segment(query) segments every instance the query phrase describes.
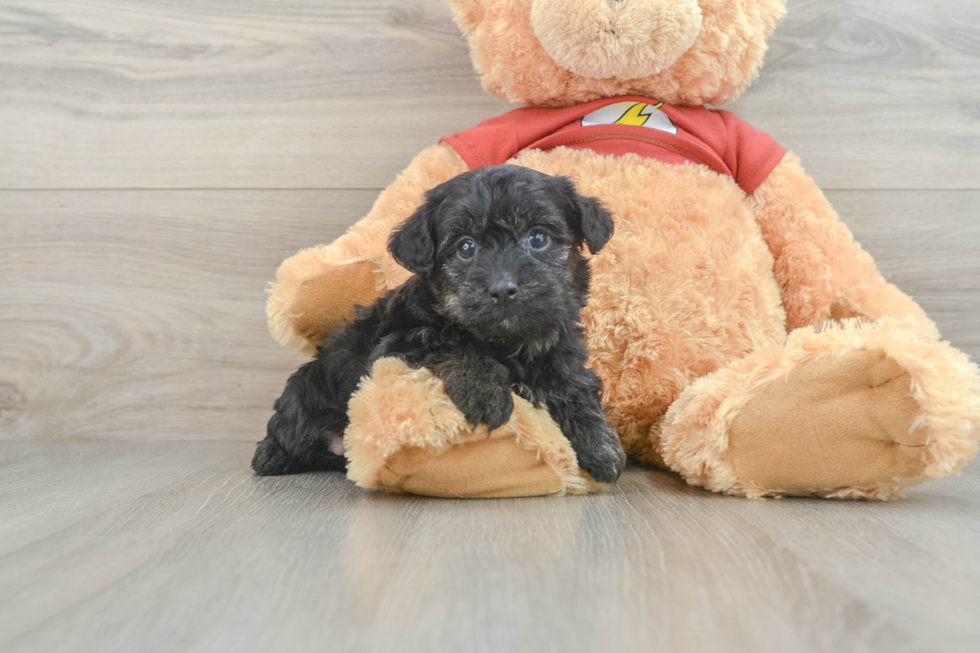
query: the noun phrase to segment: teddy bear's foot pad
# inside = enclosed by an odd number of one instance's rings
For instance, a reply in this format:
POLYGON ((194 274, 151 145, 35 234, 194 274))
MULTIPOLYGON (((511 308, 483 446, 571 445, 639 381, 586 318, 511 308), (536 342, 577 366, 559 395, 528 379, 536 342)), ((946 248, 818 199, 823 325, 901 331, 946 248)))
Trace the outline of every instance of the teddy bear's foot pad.
POLYGON ((806 362, 770 382, 744 406, 729 429, 729 452, 740 481, 754 486, 795 494, 822 493, 848 488, 868 488, 921 476, 926 466, 926 429, 915 426, 921 408, 911 393, 910 374, 881 350, 851 350, 837 355, 825 355, 806 362))
POLYGON ((372 260, 362 260, 332 267, 302 282, 297 289, 291 317, 294 331, 313 343, 320 343, 326 334, 331 333, 355 316, 356 306, 368 306, 378 297, 384 294, 384 290, 378 289, 379 264, 372 260))
POLYGON ((480 438, 434 453, 419 447, 406 447, 390 457, 378 474, 379 484, 388 489, 428 496, 452 498, 497 498, 535 496, 562 493, 562 479, 552 468, 541 463, 535 450, 530 450, 516 444, 509 438, 480 438))

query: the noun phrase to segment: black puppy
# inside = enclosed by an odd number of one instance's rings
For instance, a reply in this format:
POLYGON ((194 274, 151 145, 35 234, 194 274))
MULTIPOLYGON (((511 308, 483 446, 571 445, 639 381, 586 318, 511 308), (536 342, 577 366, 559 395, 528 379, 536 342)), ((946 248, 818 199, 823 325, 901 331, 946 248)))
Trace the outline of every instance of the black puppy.
POLYGON ((258 474, 271 475, 323 469, 343 470, 346 464, 342 440, 348 422, 347 404, 358 383, 378 358, 395 356, 413 367, 426 367, 443 381, 446 393, 471 424, 486 424, 492 431, 507 422, 513 410, 512 391, 548 411, 576 451, 580 465, 599 482, 615 482, 626 463, 623 449, 600 404, 601 380, 585 365, 587 354, 579 321, 588 293, 590 272, 580 250, 583 243, 595 254, 613 234, 613 219, 597 200, 579 195, 570 180, 507 164, 469 171, 428 191, 425 203, 389 238, 389 252, 415 276, 371 306, 359 309, 357 317, 321 344, 315 359, 292 374, 269 422, 266 438, 259 443, 251 465, 258 474))

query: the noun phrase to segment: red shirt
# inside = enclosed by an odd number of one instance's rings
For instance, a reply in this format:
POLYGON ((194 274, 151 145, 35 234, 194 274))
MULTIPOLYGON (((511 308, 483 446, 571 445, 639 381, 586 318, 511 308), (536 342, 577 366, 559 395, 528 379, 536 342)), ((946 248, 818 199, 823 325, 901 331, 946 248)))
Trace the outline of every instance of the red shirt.
POLYGON ((672 107, 652 100, 636 97, 620 97, 599 100, 569 108, 522 108, 486 121, 477 126, 440 139, 455 149, 471 169, 489 165, 501 164, 525 150, 535 149, 547 151, 559 146, 591 150, 601 155, 620 156, 629 153, 671 164, 691 162, 706 166, 718 173, 732 177, 747 194, 751 194, 765 179, 787 151, 768 135, 757 130, 730 112, 699 107, 672 107))

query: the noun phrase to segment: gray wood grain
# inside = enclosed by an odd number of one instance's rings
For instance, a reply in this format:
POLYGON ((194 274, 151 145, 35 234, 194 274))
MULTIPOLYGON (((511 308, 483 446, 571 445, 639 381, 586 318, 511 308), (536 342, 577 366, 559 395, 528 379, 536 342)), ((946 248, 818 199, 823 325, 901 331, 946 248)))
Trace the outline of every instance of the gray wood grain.
POLYGON ((957 189, 976 189, 980 183, 980 106, 977 102, 980 77, 980 3, 945 0, 926 3, 904 0, 883 3, 876 0, 789 0, 786 20, 775 32, 761 77, 731 109, 797 153, 822 187, 830 189, 957 189))
MULTIPOLYGON (((177 191, 87 192, 0 192, 0 329, 0 439, 260 439, 273 402, 285 379, 305 358, 274 343, 266 330, 263 290, 281 260, 303 247, 331 240, 371 207, 375 191, 177 191)), ((848 191, 829 194, 864 246, 875 256, 885 275, 916 298, 937 321, 945 337, 975 356, 980 355, 980 225, 980 191, 848 191)))
POLYGON ((40 448, 30 442, 5 442, 0 453, 0 484, 4 490, 0 494, 0 524, 0 556, 67 528, 80 521, 140 497, 190 473, 209 466, 230 455, 228 448, 216 443, 199 443, 191 447, 161 443, 112 442, 95 447, 71 441, 53 449, 40 448))
MULTIPOLYGON (((463 40, 441 0, 239 0, 167 0, 0 0, 0 188, 380 188, 386 186, 417 152, 444 135, 476 124, 511 108, 480 89, 463 40)), ((732 109, 797 152, 825 188, 978 188, 980 61, 980 3, 957 0, 879 2, 875 0, 790 0, 787 19, 772 38, 769 57, 760 79, 732 109)))
POLYGON ((303 247, 335 238, 374 201, 376 192, 317 193, 252 191, 188 193, 150 192, 0 193, 0 306, 0 438, 223 439, 254 440, 260 438, 272 404, 288 376, 305 358, 274 343, 268 334, 264 312, 265 288, 281 260, 303 247))
POLYGON ((0 174, 0 188, 73 188, 377 188, 386 186, 417 152, 437 139, 509 108, 480 90, 463 40, 441 0, 404 3, 373 0, 247 0, 243 1, 65 0, 1 0, 0 7, 0 80, 0 174))
MULTIPOLYGON (((971 651, 980 632, 975 615, 980 606, 980 530, 974 517, 980 496, 980 479, 975 472, 912 490, 909 500, 890 504, 796 500, 753 502, 707 494, 666 473, 629 469, 619 485, 598 496, 467 502, 378 495, 357 489, 337 473, 257 479, 246 469, 252 446, 246 443, 137 443, 105 469, 73 468, 76 457, 101 458, 113 443, 0 443, 0 450, 19 446, 17 458, 0 477, 0 493, 46 491, 69 520, 61 530, 39 528, 33 540, 0 556, 0 646, 6 651, 407 651, 767 651, 971 651), (66 469, 96 497, 97 490, 118 484, 112 476, 135 462, 150 475, 178 466, 196 453, 211 460, 119 504, 75 518, 70 484, 50 491, 40 470, 66 469)), ((0 504, 0 521, 5 521, 13 504, 0 504)))

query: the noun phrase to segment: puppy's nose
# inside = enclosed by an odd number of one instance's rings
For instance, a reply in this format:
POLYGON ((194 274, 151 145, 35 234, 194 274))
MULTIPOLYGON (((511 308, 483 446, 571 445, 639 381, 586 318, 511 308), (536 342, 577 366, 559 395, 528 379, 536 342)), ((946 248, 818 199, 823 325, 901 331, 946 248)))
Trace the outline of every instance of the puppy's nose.
POLYGON ((495 303, 507 303, 515 299, 518 293, 518 287, 516 283, 512 281, 507 280, 505 281, 499 281, 492 284, 489 289, 489 293, 495 303))

